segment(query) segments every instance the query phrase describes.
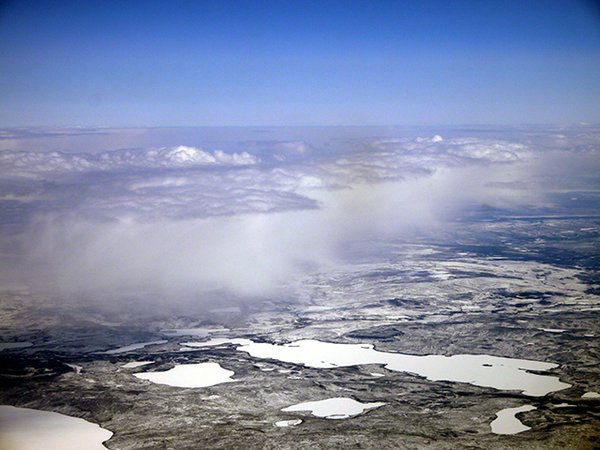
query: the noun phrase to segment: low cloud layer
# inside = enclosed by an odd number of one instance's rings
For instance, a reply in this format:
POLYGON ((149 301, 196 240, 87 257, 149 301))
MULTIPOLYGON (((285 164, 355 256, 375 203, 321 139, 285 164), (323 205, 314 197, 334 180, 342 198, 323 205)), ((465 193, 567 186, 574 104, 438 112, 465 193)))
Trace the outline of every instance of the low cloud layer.
POLYGON ((37 178, 49 175, 64 175, 76 172, 105 172, 144 168, 149 169, 161 169, 207 166, 240 166, 258 164, 258 159, 246 152, 229 154, 219 150, 211 152, 192 147, 181 145, 173 148, 142 149, 127 149, 103 152, 98 154, 80 153, 68 153, 57 151, 46 152, 26 151, 12 151, 8 150, 0 151, 0 169, 7 176, 37 178))
POLYGON ((241 152, 210 151, 186 146, 92 152, 4 150, 0 154, 0 198, 4 261, 16 261, 2 278, 18 276, 23 283, 41 285, 64 292, 147 290, 160 292, 224 290, 240 296, 276 295, 280 288, 305 271, 321 269, 339 263, 343 248, 350 242, 373 239, 392 239, 413 234, 435 233, 473 205, 509 208, 542 205, 545 200, 535 173, 539 163, 539 150, 530 142, 477 138, 445 138, 436 134, 423 138, 360 138, 338 151, 319 151, 319 146, 295 140, 266 143, 243 141, 250 148, 241 152), (273 151, 259 153, 261 146, 268 146, 273 151))

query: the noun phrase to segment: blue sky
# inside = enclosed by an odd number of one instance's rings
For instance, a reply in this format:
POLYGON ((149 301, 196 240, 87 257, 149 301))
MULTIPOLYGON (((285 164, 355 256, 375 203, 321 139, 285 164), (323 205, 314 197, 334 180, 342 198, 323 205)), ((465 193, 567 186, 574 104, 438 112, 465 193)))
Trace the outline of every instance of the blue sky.
POLYGON ((600 122, 600 11, 592 2, 543 0, 501 1, 227 1, 185 2, 124 1, 46 2, 2 2, 0 8, 0 126, 65 125, 114 126, 240 125, 398 125, 557 123, 600 122))

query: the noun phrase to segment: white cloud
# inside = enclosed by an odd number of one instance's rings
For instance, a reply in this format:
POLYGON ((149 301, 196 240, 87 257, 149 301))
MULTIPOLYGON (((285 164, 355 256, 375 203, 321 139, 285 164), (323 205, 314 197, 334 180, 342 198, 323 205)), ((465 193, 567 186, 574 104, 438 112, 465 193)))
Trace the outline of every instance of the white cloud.
POLYGON ((54 151, 45 152, 25 151, 12 151, 8 150, 0 151, 0 168, 3 172, 5 177, 26 177, 37 178, 54 174, 61 175, 75 172, 104 171, 151 168, 177 168, 211 166, 238 166, 253 165, 259 162, 258 158, 246 152, 229 154, 219 150, 211 153, 198 148, 180 145, 176 147, 152 149, 127 149, 103 152, 94 154, 84 153, 69 153, 54 151))
POLYGON ((270 295, 308 267, 325 267, 336 262, 344 247, 353 240, 386 239, 444 229, 450 219, 471 205, 483 204, 502 208, 542 203, 537 190, 511 189, 510 184, 536 186, 531 171, 537 150, 526 144, 492 139, 443 138, 437 135, 422 139, 380 138, 356 140, 345 151, 307 152, 308 144, 288 144, 296 157, 280 161, 259 158, 248 153, 212 152, 185 146, 89 153, 0 151, 0 202, 8 202, 2 219, 20 224, 20 231, 5 235, 6 242, 19 242, 28 266, 36 268, 35 279, 57 283, 63 290, 124 290, 144 287, 158 291, 224 289, 243 296, 270 295))

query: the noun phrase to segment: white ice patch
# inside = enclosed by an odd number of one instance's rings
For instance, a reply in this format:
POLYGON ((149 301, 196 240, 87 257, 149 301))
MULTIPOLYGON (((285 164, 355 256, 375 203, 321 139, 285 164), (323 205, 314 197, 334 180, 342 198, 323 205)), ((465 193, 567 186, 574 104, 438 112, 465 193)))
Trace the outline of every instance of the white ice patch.
POLYGON ((217 363, 205 362, 207 363, 177 365, 169 370, 161 372, 145 372, 133 374, 138 378, 150 381, 154 383, 167 385, 176 387, 193 388, 207 387, 222 383, 232 382, 237 381, 231 379, 235 372, 224 369, 217 363))
POLYGON ((293 420, 288 420, 278 421, 273 424, 277 427, 285 427, 296 426, 302 423, 302 419, 295 419, 293 420))
POLYGON ((80 374, 83 367, 79 365, 73 364, 71 364, 67 363, 66 365, 71 368, 78 374, 80 374))
POLYGON ((536 409, 536 407, 529 405, 525 405, 520 407, 503 409, 496 414, 497 418, 490 423, 491 428, 493 433, 506 435, 509 434, 516 434, 530 429, 531 428, 524 425, 515 417, 517 413, 531 411, 536 409))
POLYGON ((154 363, 154 361, 138 361, 136 362, 129 362, 123 365, 122 368, 129 369, 140 367, 150 364, 154 363))
POLYGON ((0 405, 0 446, 5 449, 31 450, 48 449, 75 450, 106 450, 102 443, 110 439, 113 433, 97 425, 81 419, 64 415, 57 413, 4 405, 0 405))
POLYGON ((306 411, 310 411, 314 416, 329 419, 344 419, 358 415, 369 409, 377 408, 386 404, 382 402, 368 403, 362 403, 353 399, 338 397, 318 401, 306 402, 290 406, 282 409, 283 412, 306 411))
POLYGON ((314 305, 313 305, 303 309, 303 312, 309 313, 316 312, 321 312, 330 310, 334 309, 333 307, 314 305))
POLYGON ((157 341, 153 341, 140 343, 131 344, 126 346, 111 350, 99 353, 106 354, 115 354, 127 352, 140 349, 146 347, 146 346, 163 344, 169 342, 166 340, 161 340, 157 341))
POLYGON ((580 397, 583 399, 600 399, 600 394, 596 392, 586 392, 580 397))
POLYGON ((508 358, 486 355, 455 355, 451 356, 435 355, 419 356, 377 351, 369 344, 342 344, 321 342, 316 340, 303 340, 283 345, 251 342, 238 347, 238 351, 244 351, 257 358, 278 360, 290 363, 300 364, 315 368, 330 368, 372 364, 383 364, 387 370, 413 373, 433 381, 447 381, 468 383, 473 385, 498 389, 520 391, 527 396, 541 396, 570 387, 567 383, 562 382, 556 377, 536 374, 527 371, 545 371, 555 368, 557 364, 536 361, 508 358))

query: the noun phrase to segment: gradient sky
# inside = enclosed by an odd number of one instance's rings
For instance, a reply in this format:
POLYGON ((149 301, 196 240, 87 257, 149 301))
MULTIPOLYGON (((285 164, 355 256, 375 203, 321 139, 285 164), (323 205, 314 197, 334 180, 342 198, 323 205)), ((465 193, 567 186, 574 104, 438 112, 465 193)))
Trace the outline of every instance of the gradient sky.
POLYGON ((593 2, 544 0, 494 1, 224 1, 103 1, 68 2, 20 1, 0 2, 0 126, 65 125, 110 126, 236 125, 388 125, 491 124, 600 122, 600 10, 593 2))

